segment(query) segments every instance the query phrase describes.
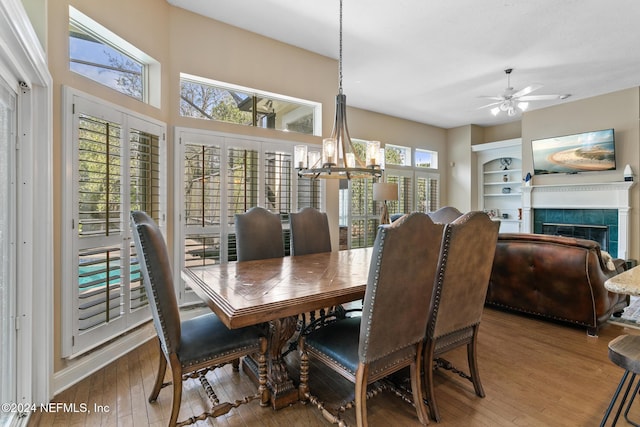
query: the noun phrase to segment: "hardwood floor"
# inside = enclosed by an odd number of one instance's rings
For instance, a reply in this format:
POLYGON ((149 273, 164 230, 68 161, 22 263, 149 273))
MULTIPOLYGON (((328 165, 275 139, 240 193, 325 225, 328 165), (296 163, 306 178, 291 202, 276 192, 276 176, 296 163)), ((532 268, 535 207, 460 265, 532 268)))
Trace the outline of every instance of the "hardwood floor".
MULTIPOLYGON (((607 324, 601 329, 599 337, 588 337, 585 330, 486 308, 481 326, 478 348, 480 374, 486 394, 485 398, 476 397, 471 383, 450 372, 437 373, 436 395, 442 416, 439 426, 594 426, 599 424, 623 371, 608 360, 607 343, 620 334, 640 334, 638 330, 607 324)), ((31 416, 28 426, 166 426, 169 415, 171 399, 170 386, 162 390, 156 403, 150 404, 147 399, 153 383, 157 365, 157 349, 155 341, 143 345, 86 379, 55 397, 53 402, 86 404, 91 413, 36 413, 31 416), (94 411, 94 404, 109 408, 108 412, 94 411)), ((217 419, 200 422, 195 425, 232 426, 324 426, 329 425, 312 405, 296 404, 278 411, 260 407, 255 401, 217 419)), ((370 426, 419 426, 414 408, 391 393, 383 393, 367 401, 370 426)), ((250 392, 254 386, 243 373, 234 373, 229 365, 208 376, 221 400, 233 399, 250 392)), ((338 376, 319 370, 320 365, 312 365, 310 386, 313 393, 328 401, 338 394, 345 400, 352 386, 338 376)), ((179 420, 199 414, 208 403, 206 396, 197 380, 190 380, 184 384, 183 400, 179 420)), ((459 349, 446 357, 457 367, 467 372, 465 349, 459 349)), ((289 354, 292 376, 297 378, 297 355, 289 354)), ((348 410, 343 416, 350 426, 355 424, 354 410, 348 410)), ((630 413, 631 419, 640 420, 640 409, 637 404, 630 413)), ((623 419, 618 425, 627 425, 623 419)))

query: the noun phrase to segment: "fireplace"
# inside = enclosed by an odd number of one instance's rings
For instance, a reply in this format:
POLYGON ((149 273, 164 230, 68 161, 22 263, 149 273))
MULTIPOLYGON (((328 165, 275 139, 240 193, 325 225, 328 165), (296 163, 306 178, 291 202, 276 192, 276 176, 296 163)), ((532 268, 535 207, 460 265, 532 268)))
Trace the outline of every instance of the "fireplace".
MULTIPOLYGON (((570 184, 523 186, 523 207, 522 232, 543 233, 543 224, 550 224, 580 226, 606 227, 608 236, 605 244, 597 239, 603 250, 610 252, 612 256, 624 259, 628 259, 630 218, 630 190, 634 182, 626 181, 622 182, 570 184)), ((583 231, 574 228, 574 233, 583 231)))
POLYGON ((609 226, 574 224, 566 224, 544 223, 542 225, 542 234, 577 238, 591 240, 599 243, 602 250, 609 251, 609 226))

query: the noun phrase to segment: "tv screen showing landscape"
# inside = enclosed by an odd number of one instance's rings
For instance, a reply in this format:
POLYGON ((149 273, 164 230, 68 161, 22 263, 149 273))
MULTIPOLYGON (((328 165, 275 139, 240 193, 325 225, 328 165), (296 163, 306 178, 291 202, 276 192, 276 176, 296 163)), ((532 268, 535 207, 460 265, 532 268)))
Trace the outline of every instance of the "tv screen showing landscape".
POLYGON ((601 130, 537 140, 532 140, 534 174, 570 173, 616 170, 615 154, 614 129, 601 130))

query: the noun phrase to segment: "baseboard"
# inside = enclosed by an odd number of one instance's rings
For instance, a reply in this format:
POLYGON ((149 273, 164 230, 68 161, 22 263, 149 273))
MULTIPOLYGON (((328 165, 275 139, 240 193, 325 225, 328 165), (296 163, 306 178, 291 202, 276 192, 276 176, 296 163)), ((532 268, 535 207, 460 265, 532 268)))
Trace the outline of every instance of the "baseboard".
MULTIPOLYGON (((55 372, 53 376, 53 383, 51 388, 54 396, 77 383, 122 356, 141 345, 156 337, 156 333, 152 322, 149 322, 130 332, 129 332, 106 345, 76 359, 70 360, 68 366, 59 371, 55 372)), ((180 318, 184 320, 203 314, 210 312, 208 308, 201 305, 181 308, 180 318)))
POLYGON ((152 323, 148 323, 139 328, 98 349, 93 351, 82 357, 69 361, 69 365, 63 369, 54 373, 52 388, 54 396, 82 380, 122 356, 141 345, 156 337, 152 323))

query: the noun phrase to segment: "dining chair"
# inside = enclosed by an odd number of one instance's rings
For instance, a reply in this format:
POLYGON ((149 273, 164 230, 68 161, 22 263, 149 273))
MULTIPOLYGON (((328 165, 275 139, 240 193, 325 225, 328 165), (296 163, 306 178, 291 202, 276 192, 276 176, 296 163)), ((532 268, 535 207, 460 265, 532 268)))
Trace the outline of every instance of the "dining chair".
POLYGON ((478 333, 498 236, 499 221, 492 221, 485 212, 474 211, 465 214, 446 226, 441 248, 436 282, 430 299, 429 318, 426 333, 424 356, 424 369, 426 397, 431 415, 434 420, 441 421, 434 392, 434 368, 453 369, 450 363, 439 356, 455 348, 466 345, 470 376, 456 370, 462 376, 472 381, 477 396, 484 398, 485 394, 479 376, 476 351, 478 333))
POLYGON ((331 245, 330 232, 327 214, 312 207, 305 207, 298 212, 290 213, 289 217, 290 227, 291 249, 291 255, 301 255, 326 252, 330 252, 332 249, 331 245))
POLYGON ((427 213, 433 221, 437 223, 442 223, 446 224, 452 222, 458 218, 463 215, 457 208, 450 206, 445 206, 433 212, 427 213))
POLYGON ((214 313, 206 314, 181 322, 166 245, 162 234, 154 220, 143 211, 132 211, 131 216, 133 236, 140 269, 159 343, 159 365, 155 382, 149 398, 150 403, 156 401, 161 388, 173 383, 172 407, 169 423, 170 427, 176 425, 180 410, 182 393, 182 382, 190 378, 198 378, 203 386, 213 405, 211 410, 183 421, 178 425, 187 425, 206 418, 219 416, 244 403, 259 399, 262 406, 268 406, 269 399, 266 383, 266 361, 267 341, 256 328, 252 327, 231 330, 226 327, 214 313), (259 354, 259 386, 257 392, 234 402, 220 402, 205 376, 207 372, 232 362, 240 357, 255 353, 259 354), (163 383, 168 362, 171 369, 172 383, 163 383))
MULTIPOLYGON (((330 412, 309 389, 309 358, 313 357, 355 384, 355 405, 357 426, 367 426, 367 386, 409 365, 410 369, 412 395, 418 417, 422 424, 428 424, 428 415, 424 406, 420 370, 424 336, 428 313, 424 308, 431 295, 444 225, 434 223, 426 214, 417 212, 406 216, 390 225, 380 226, 375 240, 361 316, 348 317, 301 335, 300 340, 300 373, 299 396, 302 401, 310 401, 322 411, 324 416, 333 423, 344 425, 339 413, 354 405, 353 400, 340 408, 337 414, 330 412)), ((386 388, 378 384, 371 387, 379 391, 386 388)))
POLYGON ((234 214, 235 225, 237 260, 244 261, 284 257, 285 253, 284 248, 282 224, 279 214, 275 214, 262 207, 252 207, 247 212, 240 214, 234 214))
MULTIPOLYGON (((291 255, 294 256, 328 252, 332 250, 329 225, 328 221, 327 214, 312 207, 306 207, 295 213, 290 213, 289 217, 290 229, 291 255)), ((344 310, 342 306, 325 308, 307 313, 301 313, 299 318, 298 331, 303 331, 309 324, 313 324, 313 327, 320 327, 324 325, 325 321, 331 318, 336 314, 335 310, 339 310, 342 317, 344 317, 344 310), (323 320, 316 322, 317 318, 323 320)), ((296 349, 298 341, 295 339, 290 342, 288 350, 282 355, 285 356, 296 349)))

